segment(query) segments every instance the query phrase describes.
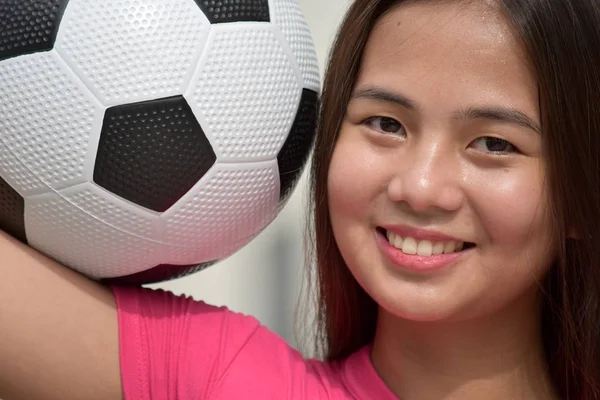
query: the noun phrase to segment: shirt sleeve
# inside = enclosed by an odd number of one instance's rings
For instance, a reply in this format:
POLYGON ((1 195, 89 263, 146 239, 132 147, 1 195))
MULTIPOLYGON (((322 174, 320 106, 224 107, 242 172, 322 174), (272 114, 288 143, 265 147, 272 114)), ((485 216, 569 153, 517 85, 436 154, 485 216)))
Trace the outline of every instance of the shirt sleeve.
POLYGON ((125 400, 173 400, 210 399, 231 364, 256 333, 263 329, 255 318, 235 313, 223 307, 215 307, 188 297, 175 295, 166 291, 141 288, 112 286, 117 303, 119 320, 119 336, 121 375, 125 400))
POLYGON ((247 399, 274 400, 341 399, 339 385, 331 385, 332 380, 337 381, 335 370, 315 360, 306 360, 303 355, 275 333, 263 326, 253 317, 233 312, 224 307, 215 307, 188 297, 175 295, 167 291, 130 287, 113 287, 118 309, 121 376, 125 400, 232 400, 247 399))

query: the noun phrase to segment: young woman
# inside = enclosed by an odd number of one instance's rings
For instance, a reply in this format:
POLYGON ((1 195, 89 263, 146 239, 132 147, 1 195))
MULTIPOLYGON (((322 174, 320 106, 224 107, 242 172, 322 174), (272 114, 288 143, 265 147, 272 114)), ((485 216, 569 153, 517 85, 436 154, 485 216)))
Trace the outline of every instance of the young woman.
POLYGON ((1 238, 0 297, 0 396, 6 400, 61 399, 274 399, 385 400, 552 399, 591 400, 600 398, 600 309, 600 11, 595 0, 411 0, 407 1, 357 0, 351 6, 333 49, 322 96, 322 111, 312 168, 311 229, 315 256, 319 338, 325 361, 305 359, 252 318, 164 292, 136 288, 104 287, 56 264, 3 234, 1 238))

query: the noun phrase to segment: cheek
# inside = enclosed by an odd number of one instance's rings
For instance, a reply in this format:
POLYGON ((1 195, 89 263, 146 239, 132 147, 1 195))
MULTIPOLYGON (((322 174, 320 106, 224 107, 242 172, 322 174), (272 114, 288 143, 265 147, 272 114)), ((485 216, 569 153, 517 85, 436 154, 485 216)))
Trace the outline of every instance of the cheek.
POLYGON ((488 236, 490 241, 499 244, 506 244, 518 249, 529 243, 533 240, 546 245, 550 232, 547 204, 543 183, 543 174, 538 166, 530 166, 501 173, 502 175, 481 180, 481 185, 472 188, 473 205, 488 236))
POLYGON ((345 209, 349 211, 353 208, 353 194, 354 190, 350 184, 352 175, 354 171, 352 171, 351 165, 343 160, 344 157, 340 154, 339 145, 334 151, 329 167, 327 192, 331 213, 333 213, 337 210, 345 209))
POLYGON ((334 150, 330 163, 328 175, 328 198, 332 214, 337 213, 350 214, 356 216, 364 215, 368 205, 378 193, 379 182, 382 178, 381 159, 368 150, 367 146, 359 140, 346 136, 342 132, 334 150))

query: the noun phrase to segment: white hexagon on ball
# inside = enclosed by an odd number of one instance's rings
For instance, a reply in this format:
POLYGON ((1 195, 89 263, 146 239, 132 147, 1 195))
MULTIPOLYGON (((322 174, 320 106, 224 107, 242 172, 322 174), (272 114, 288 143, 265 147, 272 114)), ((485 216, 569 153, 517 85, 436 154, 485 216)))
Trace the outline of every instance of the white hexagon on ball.
POLYGON ((52 193, 26 198, 25 222, 27 231, 28 243, 40 251, 68 265, 77 266, 77 270, 93 278, 108 278, 126 275, 154 267, 160 256, 160 247, 156 241, 141 238, 107 223, 75 206, 69 199, 74 190, 67 190, 68 194, 52 193))
POLYGON ((248 163, 242 165, 217 163, 205 177, 176 204, 160 217, 165 227, 161 230, 164 234, 163 240, 167 245, 168 263, 182 265, 219 260, 231 255, 234 251, 251 240, 274 218, 279 200, 279 182, 276 160, 271 160, 266 162, 248 163))
POLYGON ((56 44, 57 50, 91 89, 104 105, 109 106, 180 94, 185 90, 191 74, 203 50, 211 24, 193 0, 129 0, 125 2, 118 0, 89 1, 85 0, 71 0, 62 21, 56 44))
POLYGON ((293 57, 282 45, 277 31, 271 25, 241 24, 226 24, 212 27, 205 51, 186 95, 205 132, 214 142, 218 161, 236 162, 260 161, 274 159, 286 139, 294 119, 302 90, 302 78, 293 57))
POLYGON ((293 53, 299 69, 302 75, 304 87, 315 91, 319 91, 320 85, 320 78, 315 48, 310 32, 303 14, 296 0, 271 0, 271 16, 273 24, 279 28, 285 37, 285 42, 290 48, 293 53))
POLYGON ((33 195, 59 189, 90 180, 93 163, 93 152, 98 139, 104 111, 103 107, 62 59, 53 51, 43 53, 31 54, 0 62, 0 99, 7 99, 0 108, 0 140, 2 149, 0 155, 0 170, 3 176, 22 196, 33 195))

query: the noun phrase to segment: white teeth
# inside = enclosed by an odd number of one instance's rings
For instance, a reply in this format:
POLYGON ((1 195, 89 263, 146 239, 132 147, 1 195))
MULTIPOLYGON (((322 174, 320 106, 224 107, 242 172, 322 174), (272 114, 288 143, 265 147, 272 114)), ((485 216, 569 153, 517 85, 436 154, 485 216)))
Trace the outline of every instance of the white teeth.
POLYGON ((442 254, 444 250, 444 246, 445 247, 443 242, 437 242, 433 247, 432 253, 436 255, 442 254))
POLYGON ((395 247, 401 249, 403 245, 403 239, 401 236, 397 235, 393 232, 387 231, 387 236, 389 243, 393 245, 395 247))
POLYGON ((403 241, 401 250, 406 254, 410 254, 412 255, 417 254, 417 242, 415 239, 410 237, 406 237, 403 241))
POLYGON ((446 242, 444 248, 444 254, 446 254, 451 253, 455 251, 456 243, 454 242, 446 242))
POLYGON ((461 251, 464 246, 464 242, 434 242, 427 240, 418 241, 411 237, 406 237, 404 238, 392 232, 388 231, 386 233, 389 243, 406 254, 424 256, 438 255, 461 251))
POLYGON ((397 235, 396 236, 394 242, 394 246, 398 248, 402 248, 403 244, 403 238, 401 236, 397 235))
POLYGON ((433 251, 433 245, 431 241, 425 240, 421 240, 423 241, 418 242, 417 249, 417 254, 420 256, 431 256, 433 251))

